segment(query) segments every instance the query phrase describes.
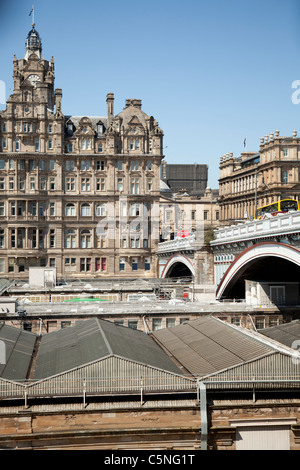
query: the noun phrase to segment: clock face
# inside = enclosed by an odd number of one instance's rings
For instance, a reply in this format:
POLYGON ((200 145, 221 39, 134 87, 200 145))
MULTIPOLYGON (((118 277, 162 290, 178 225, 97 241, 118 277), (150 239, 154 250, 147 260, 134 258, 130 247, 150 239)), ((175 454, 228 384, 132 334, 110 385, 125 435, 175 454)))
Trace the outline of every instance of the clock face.
POLYGON ((34 74, 33 74, 29 76, 28 79, 32 85, 35 85, 39 80, 40 82, 40 77, 38 75, 34 74))

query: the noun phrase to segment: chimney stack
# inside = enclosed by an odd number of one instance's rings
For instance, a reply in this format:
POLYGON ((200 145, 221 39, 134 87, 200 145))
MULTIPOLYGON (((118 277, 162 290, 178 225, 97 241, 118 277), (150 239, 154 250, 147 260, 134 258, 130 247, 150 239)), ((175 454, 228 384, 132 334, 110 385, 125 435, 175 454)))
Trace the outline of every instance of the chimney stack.
POLYGON ((109 125, 114 117, 114 94, 110 92, 111 93, 108 93, 106 98, 107 106, 107 113, 108 125, 109 125))

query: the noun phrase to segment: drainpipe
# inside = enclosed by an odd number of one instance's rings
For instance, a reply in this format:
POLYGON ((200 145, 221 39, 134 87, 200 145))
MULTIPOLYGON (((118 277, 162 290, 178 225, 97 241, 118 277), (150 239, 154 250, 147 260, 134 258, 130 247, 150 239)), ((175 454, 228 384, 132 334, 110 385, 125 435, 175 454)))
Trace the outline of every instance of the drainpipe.
POLYGON ((198 389, 198 393, 200 393, 200 407, 201 429, 201 450, 207 450, 207 435, 208 431, 207 414, 207 402, 206 391, 206 387, 204 383, 200 381, 197 382, 198 389))
POLYGON ((258 332, 257 331, 257 330, 251 315, 249 314, 247 314, 249 317, 251 321, 252 325, 254 329, 254 331, 258 332))

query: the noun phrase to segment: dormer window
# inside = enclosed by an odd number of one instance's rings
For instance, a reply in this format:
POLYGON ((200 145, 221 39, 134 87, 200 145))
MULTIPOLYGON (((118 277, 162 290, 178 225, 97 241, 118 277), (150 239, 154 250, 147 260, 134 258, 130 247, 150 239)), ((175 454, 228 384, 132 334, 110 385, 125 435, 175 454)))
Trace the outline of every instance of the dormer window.
POLYGON ((69 135, 73 134, 73 125, 72 123, 68 123, 67 126, 67 132, 69 135))
POLYGON ((102 123, 98 123, 97 126, 97 133, 99 134, 103 134, 104 132, 104 127, 102 123))

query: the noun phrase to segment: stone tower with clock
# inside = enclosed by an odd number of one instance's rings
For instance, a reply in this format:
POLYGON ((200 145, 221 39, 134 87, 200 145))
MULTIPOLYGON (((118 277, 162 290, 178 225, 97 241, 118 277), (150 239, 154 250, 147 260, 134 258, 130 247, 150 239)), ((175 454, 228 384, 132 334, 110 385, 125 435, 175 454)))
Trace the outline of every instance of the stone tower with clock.
POLYGON ((61 98, 62 94, 61 89, 54 90, 54 58, 48 61, 43 58, 41 39, 33 23, 32 28, 28 34, 25 46, 25 54, 24 58, 19 60, 14 56, 13 61, 13 75, 14 87, 13 94, 8 98, 6 110, 1 113, 6 122, 6 147, 9 152, 22 151, 28 153, 46 150, 46 144, 49 140, 49 128, 51 131, 51 140, 55 146, 57 151, 62 151, 63 141, 64 118, 61 112, 61 98), (55 137, 53 134, 55 129, 55 137))
POLYGON ((24 57, 20 59, 13 57, 13 92, 6 101, 6 109, 0 112, 0 274, 12 279, 28 279, 30 268, 39 267, 55 267, 58 278, 116 278, 156 277, 155 253, 159 237, 158 231, 160 194, 160 167, 163 156, 163 133, 154 117, 144 113, 140 99, 127 99, 123 110, 118 115, 114 115, 114 93, 106 93, 107 113, 94 116, 62 114, 62 90, 54 87, 54 59, 45 60, 42 53, 42 43, 34 23, 26 38, 24 57))

